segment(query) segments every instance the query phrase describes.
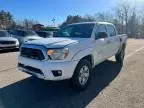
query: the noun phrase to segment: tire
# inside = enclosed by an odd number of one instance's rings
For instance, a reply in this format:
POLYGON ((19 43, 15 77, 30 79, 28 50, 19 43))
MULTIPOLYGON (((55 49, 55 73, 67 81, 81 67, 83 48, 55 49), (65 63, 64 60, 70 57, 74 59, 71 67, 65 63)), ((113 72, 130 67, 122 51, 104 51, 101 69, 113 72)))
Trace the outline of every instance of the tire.
POLYGON ((89 83, 92 71, 92 66, 90 62, 88 60, 84 59, 82 60, 78 63, 78 64, 76 68, 73 76, 70 81, 71 85, 72 88, 79 91, 82 91, 86 89, 89 83))
POLYGON ((123 47, 119 53, 115 55, 116 62, 122 64, 123 64, 125 53, 125 48, 123 47))

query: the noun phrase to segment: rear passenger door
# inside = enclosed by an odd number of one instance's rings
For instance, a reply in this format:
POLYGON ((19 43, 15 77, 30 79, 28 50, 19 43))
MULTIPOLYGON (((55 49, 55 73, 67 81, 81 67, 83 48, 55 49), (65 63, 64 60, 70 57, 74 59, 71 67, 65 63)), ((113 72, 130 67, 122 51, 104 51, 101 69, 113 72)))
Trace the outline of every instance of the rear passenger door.
POLYGON ((115 27, 112 25, 107 25, 107 32, 109 37, 107 41, 109 48, 108 47, 110 55, 108 56, 112 56, 115 55, 118 51, 120 45, 120 41, 118 36, 117 35, 115 27))

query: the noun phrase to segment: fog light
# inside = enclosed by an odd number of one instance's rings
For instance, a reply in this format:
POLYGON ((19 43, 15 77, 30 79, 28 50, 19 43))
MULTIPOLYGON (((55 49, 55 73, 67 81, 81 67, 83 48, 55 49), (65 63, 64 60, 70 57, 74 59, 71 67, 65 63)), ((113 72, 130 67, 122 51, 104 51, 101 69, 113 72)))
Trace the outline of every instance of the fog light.
POLYGON ((52 72, 55 77, 62 76, 62 71, 60 70, 53 70, 52 72))

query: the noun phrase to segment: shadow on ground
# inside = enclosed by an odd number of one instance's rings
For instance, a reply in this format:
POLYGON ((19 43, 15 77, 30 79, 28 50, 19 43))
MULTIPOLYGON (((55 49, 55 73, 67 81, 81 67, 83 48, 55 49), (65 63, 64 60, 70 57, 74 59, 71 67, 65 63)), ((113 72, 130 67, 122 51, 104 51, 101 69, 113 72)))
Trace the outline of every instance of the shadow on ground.
POLYGON ((107 61, 95 67, 91 84, 88 87, 86 91, 82 92, 77 92, 72 90, 69 86, 69 85, 68 81, 54 82, 46 81, 42 81, 37 79, 33 77, 30 77, 28 78, 15 83, 1 89, 1 95, 6 108, 82 108, 87 106, 93 99, 97 97, 97 95, 115 79, 118 75, 120 71, 122 66, 115 63, 116 62, 111 61, 107 61))
POLYGON ((20 50, 18 49, 6 49, 4 50, 0 50, 0 54, 4 53, 17 52, 20 50))

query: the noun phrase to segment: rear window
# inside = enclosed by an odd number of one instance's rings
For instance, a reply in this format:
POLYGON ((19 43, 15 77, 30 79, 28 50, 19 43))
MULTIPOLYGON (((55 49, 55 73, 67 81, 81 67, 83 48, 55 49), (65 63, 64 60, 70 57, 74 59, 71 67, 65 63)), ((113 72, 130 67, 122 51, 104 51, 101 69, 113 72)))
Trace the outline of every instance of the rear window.
POLYGON ((109 36, 111 37, 116 36, 116 31, 114 27, 115 26, 109 25, 107 25, 107 31, 109 36))
POLYGON ((34 31, 25 31, 25 36, 30 36, 37 35, 34 31))

